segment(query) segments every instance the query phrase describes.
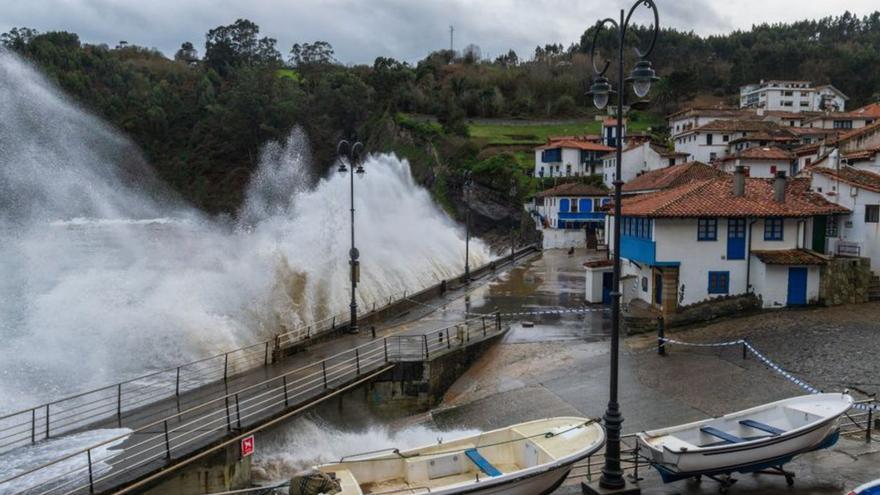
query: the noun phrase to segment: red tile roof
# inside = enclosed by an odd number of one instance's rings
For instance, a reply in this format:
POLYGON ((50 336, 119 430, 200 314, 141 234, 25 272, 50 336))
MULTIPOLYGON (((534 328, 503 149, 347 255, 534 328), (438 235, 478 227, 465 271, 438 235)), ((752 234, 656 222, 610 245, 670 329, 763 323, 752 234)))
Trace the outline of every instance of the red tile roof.
POLYGON ((866 190, 876 192, 880 192, 880 174, 875 173, 846 166, 842 166, 837 170, 825 167, 818 167, 811 169, 813 173, 819 173, 866 190))
POLYGON ((703 180, 720 176, 724 173, 715 168, 700 162, 689 162, 647 172, 636 177, 623 185, 623 193, 633 193, 672 188, 698 180, 703 180))
POLYGON ((682 134, 697 132, 705 132, 709 131, 718 132, 758 132, 762 131, 766 132, 777 131, 781 128, 776 122, 748 119, 740 119, 738 120, 716 120, 690 130, 682 134))
POLYGON ((870 125, 844 133, 839 136, 838 143, 842 145, 844 142, 860 136, 864 134, 868 134, 880 129, 880 120, 870 125))
POLYGON ((851 113, 856 114, 873 117, 876 118, 880 118, 880 103, 872 103, 858 109, 852 111, 851 113))
POLYGON ((849 161, 873 161, 875 157, 880 151, 880 147, 867 148, 869 149, 860 150, 848 153, 842 155, 842 159, 843 158, 849 161))
POLYGON ((777 147, 750 147, 731 156, 726 157, 723 161, 730 161, 739 159, 750 160, 786 161, 790 161, 796 156, 790 152, 777 147))
POLYGON ((572 140, 567 140, 553 141, 544 145, 534 148, 537 150, 560 148, 570 148, 588 151, 607 152, 613 151, 614 148, 597 143, 589 141, 570 139, 572 140))
POLYGON ((565 183, 541 192, 535 196, 540 197, 579 196, 608 196, 608 191, 591 185, 580 183, 565 183))
POLYGON ((615 262, 611 259, 603 259, 601 260, 597 260, 585 262, 583 266, 587 268, 597 268, 612 267, 615 262))
POLYGON ((747 134, 746 136, 732 140, 731 143, 754 141, 763 141, 786 142, 797 140, 797 138, 790 133, 780 130, 780 131, 772 134, 765 131, 761 131, 747 134))
POLYGON ((622 215, 660 218, 679 217, 801 217, 839 213, 848 213, 849 210, 826 200, 819 194, 808 191, 809 179, 788 179, 786 187, 786 197, 784 202, 774 201, 773 179, 746 178, 745 194, 739 198, 733 195, 732 176, 726 175, 712 179, 694 182, 670 189, 648 194, 625 197, 622 204, 622 215))
POLYGON ((778 265, 823 265, 827 263, 826 259, 817 253, 802 249, 791 249, 789 250, 755 250, 751 251, 755 256, 765 264, 778 265))

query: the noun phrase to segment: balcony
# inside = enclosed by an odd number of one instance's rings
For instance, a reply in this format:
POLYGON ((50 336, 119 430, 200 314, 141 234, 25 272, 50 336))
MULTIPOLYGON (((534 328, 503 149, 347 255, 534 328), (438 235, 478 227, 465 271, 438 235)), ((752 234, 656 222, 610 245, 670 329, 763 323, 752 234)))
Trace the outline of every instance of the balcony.
POLYGON ((656 265, 656 245, 654 241, 647 239, 630 236, 621 236, 621 256, 627 259, 649 265, 656 265))

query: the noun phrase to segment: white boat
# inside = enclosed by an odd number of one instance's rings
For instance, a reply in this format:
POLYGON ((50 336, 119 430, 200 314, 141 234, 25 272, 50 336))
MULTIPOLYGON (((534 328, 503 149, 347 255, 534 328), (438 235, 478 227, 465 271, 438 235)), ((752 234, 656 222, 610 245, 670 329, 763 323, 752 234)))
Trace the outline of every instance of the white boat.
POLYGON ((650 460, 666 483, 691 477, 724 475, 771 470, 768 474, 783 474, 791 485, 793 474, 782 470, 782 466, 798 454, 829 447, 835 443, 839 435, 839 418, 852 406, 853 400, 849 395, 836 392, 795 397, 729 414, 719 418, 704 420, 679 426, 638 433, 639 449, 650 460))
POLYGON ((369 454, 346 458, 338 463, 319 466, 318 471, 333 475, 341 486, 340 495, 395 494, 426 494, 439 495, 462 494, 480 494, 534 495, 550 493, 562 483, 574 464, 599 450, 605 443, 604 427, 593 420, 575 417, 560 417, 523 423, 481 434, 405 451, 387 451, 383 454, 369 454))

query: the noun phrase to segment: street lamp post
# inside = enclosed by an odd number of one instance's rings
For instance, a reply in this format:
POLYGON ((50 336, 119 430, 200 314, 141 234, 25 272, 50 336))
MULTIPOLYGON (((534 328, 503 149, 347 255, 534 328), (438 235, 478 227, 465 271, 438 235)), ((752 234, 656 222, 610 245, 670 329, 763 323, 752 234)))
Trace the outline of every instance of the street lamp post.
MULTIPOLYGON (((511 221, 510 232, 511 254, 511 263, 515 262, 515 241, 514 234, 515 224, 515 220, 512 216, 511 221)), ((516 179, 513 177, 511 177, 511 188, 509 194, 511 198, 511 202, 514 207, 519 211, 520 206, 516 202, 517 187, 516 186, 516 179)))
POLYGON ((607 60, 601 71, 596 66, 596 45, 599 33, 606 24, 610 24, 618 29, 618 76, 617 81, 618 94, 615 148, 616 154, 614 185, 613 271, 612 314, 612 328, 610 358, 610 395, 604 419, 607 436, 604 468, 596 490, 586 484, 582 485, 585 493, 613 492, 618 493, 639 493, 638 488, 629 488, 623 475, 620 456, 621 449, 620 438, 623 419, 618 402, 618 382, 620 319, 620 283, 621 271, 620 238, 622 182, 621 177, 623 113, 626 89, 625 82, 632 82, 635 94, 640 98, 646 97, 652 83, 658 80, 647 58, 654 49, 659 31, 659 15, 654 0, 638 0, 628 11, 620 10, 620 22, 607 18, 597 23, 591 47, 591 56, 594 73, 593 82, 589 92, 596 107, 600 109, 605 107, 613 90, 605 75, 611 63, 607 60), (639 59, 629 78, 624 79, 624 48, 626 31, 633 13, 641 4, 653 10, 654 22, 650 45, 645 53, 636 47, 635 52, 639 59))
POLYGON ((355 219, 354 196, 354 174, 363 175, 365 171, 360 158, 364 145, 360 142, 351 143, 346 140, 341 140, 336 148, 340 164, 337 172, 347 173, 346 160, 352 168, 350 176, 350 203, 351 225, 351 247, 349 252, 350 262, 350 272, 351 292, 349 333, 358 333, 356 289, 359 278, 359 252, 355 246, 355 219))
POLYGON ((463 185, 466 208, 466 243, 465 256, 464 279, 465 283, 470 283, 469 255, 470 225, 470 219, 471 213, 470 208, 470 196, 473 183, 472 176, 472 171, 468 170, 464 174, 464 181, 463 185))

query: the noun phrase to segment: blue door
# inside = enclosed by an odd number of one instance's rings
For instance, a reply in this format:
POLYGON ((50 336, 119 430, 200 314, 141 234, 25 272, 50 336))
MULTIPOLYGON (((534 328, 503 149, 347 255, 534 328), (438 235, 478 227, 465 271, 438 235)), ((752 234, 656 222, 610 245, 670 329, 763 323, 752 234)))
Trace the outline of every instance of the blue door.
POLYGON ((602 303, 607 305, 611 305, 611 295, 613 284, 613 272, 604 272, 602 282, 602 303))
POLYGON ((790 267, 788 277, 787 304, 791 306, 806 305, 807 301, 807 268, 803 267, 790 267))
POLYGON ((728 232, 727 255, 727 260, 741 260, 745 259, 746 238, 746 219, 740 219, 730 218, 728 221, 728 232))
POLYGON ((593 203, 591 199, 583 198, 579 200, 579 212, 584 213, 592 212, 593 208, 593 203))

